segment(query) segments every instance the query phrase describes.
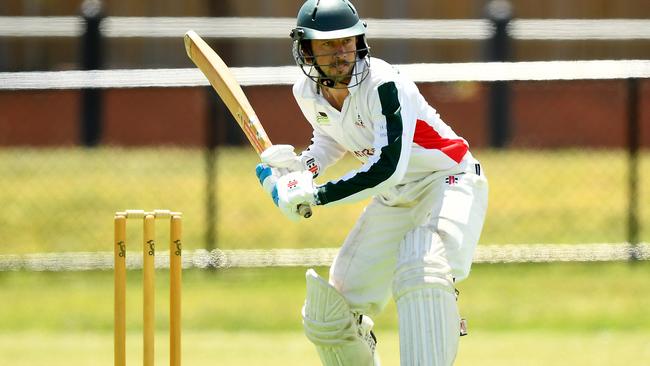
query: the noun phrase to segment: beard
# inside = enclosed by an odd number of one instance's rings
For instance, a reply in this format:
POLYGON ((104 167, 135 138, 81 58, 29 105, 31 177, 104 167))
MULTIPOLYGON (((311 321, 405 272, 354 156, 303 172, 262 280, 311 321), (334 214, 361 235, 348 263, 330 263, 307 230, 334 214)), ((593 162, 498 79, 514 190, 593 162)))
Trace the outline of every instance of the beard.
POLYGON ((327 77, 336 83, 340 83, 347 84, 351 78, 352 72, 354 68, 356 60, 349 61, 343 58, 337 59, 332 63, 328 64, 326 68, 323 68, 323 71, 327 77))

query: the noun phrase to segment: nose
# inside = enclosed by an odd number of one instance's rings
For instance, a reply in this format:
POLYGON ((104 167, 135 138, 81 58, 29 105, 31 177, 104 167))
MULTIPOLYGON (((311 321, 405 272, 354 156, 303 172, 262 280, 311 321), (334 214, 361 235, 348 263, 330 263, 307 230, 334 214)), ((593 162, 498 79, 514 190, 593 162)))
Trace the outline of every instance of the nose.
POLYGON ((339 42, 335 44, 335 52, 338 54, 343 54, 346 52, 345 47, 346 46, 342 43, 344 42, 339 42))

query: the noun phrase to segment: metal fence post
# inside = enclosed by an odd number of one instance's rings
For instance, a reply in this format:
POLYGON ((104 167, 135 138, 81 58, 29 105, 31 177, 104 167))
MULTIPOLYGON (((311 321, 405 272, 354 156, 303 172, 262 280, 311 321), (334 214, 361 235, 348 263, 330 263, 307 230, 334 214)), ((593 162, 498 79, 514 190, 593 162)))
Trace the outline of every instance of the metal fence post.
POLYGON ((631 247, 630 253, 630 260, 639 260, 639 255, 638 248, 639 240, 638 189, 639 163, 638 153, 640 142, 639 103, 639 92, 638 79, 634 78, 627 79, 627 93, 628 145, 628 242, 631 247))
MULTIPOLYGON (((81 38, 81 68, 84 70, 97 70, 102 68, 103 64, 103 45, 100 27, 103 17, 102 2, 99 0, 85 0, 81 6, 81 13, 84 20, 85 30, 81 38)), ((81 90, 81 116, 80 135, 81 143, 89 148, 95 146, 101 141, 102 125, 102 113, 103 109, 102 100, 102 89, 85 88, 81 90)))
MULTIPOLYGON (((207 117, 205 129, 206 134, 205 159, 206 183, 205 188, 206 192, 205 203, 206 216, 205 229, 205 250, 212 250, 217 248, 218 228, 219 213, 217 199, 217 189, 218 147, 224 144, 225 129, 228 121, 224 121, 229 112, 214 90, 210 87, 205 87, 206 99, 207 117)), ((218 1, 216 2, 208 2, 207 7, 207 13, 213 17, 224 17, 230 14, 230 5, 228 1, 218 1)), ((224 51, 220 50, 220 53, 223 58, 224 51)))
MULTIPOLYGON (((490 142, 491 146, 499 148, 505 147, 509 141, 511 136, 510 115, 510 92, 508 83, 505 81, 495 81, 490 84, 488 113, 490 126, 490 142)), ((487 44, 486 55, 487 61, 496 62, 502 62, 509 61, 510 57, 510 39, 508 33, 508 25, 512 18, 512 8, 508 0, 493 0, 488 3, 485 9, 487 18, 494 24, 494 32, 487 44)))
POLYGON ((208 118, 206 122, 206 137, 205 156, 206 178, 206 196, 205 207, 206 211, 205 244, 205 250, 211 250, 216 249, 218 212, 217 211, 217 197, 216 193, 217 189, 217 173, 218 151, 219 140, 218 115, 224 112, 220 110, 216 102, 214 92, 210 87, 206 87, 208 118))

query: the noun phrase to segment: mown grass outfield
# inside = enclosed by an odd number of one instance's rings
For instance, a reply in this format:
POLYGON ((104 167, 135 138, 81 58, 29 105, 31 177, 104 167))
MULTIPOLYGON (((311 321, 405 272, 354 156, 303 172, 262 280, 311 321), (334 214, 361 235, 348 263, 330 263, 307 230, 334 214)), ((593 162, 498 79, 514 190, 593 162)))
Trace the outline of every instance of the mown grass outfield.
MULTIPOLYGON (((470 321, 470 335, 462 339, 457 365, 644 365, 650 363, 650 284, 650 262, 635 263, 567 263, 543 264, 476 265, 470 280, 460 284, 460 306, 462 313, 470 321)), ((302 333, 299 313, 304 294, 303 268, 266 269, 232 269, 221 271, 188 270, 184 274, 183 311, 183 357, 185 365, 317 365, 316 354, 302 333)), ((101 272, 35 273, 13 272, 0 273, 3 300, 0 304, 0 365, 112 365, 112 272, 101 272)), ((132 365, 141 363, 141 302, 140 271, 129 272, 127 311, 129 360, 132 365)), ((376 319, 380 347, 385 365, 398 365, 397 322, 394 306, 391 302, 385 312, 376 319)), ((157 300, 158 324, 157 353, 159 364, 165 364, 167 357, 167 272, 159 271, 157 281, 157 300)), ((327 269, 318 268, 323 275, 327 269)))
MULTIPOLYGON (((460 284, 460 311, 470 322, 470 335, 462 339, 457 365, 650 365, 650 262, 633 263, 579 263, 476 265, 469 280, 460 284)), ((40 252, 112 250, 112 212, 127 208, 172 208, 185 212, 185 249, 203 248, 205 176, 201 150, 145 149, 129 150, 102 148, 98 149, 0 149, 0 254, 40 252)), ((476 151, 490 179, 490 206, 482 244, 546 242, 559 243, 618 242, 625 241, 626 163, 624 151, 476 151)), ((318 365, 315 352, 302 333, 299 314, 304 296, 304 268, 264 269, 192 270, 184 271, 183 306, 183 357, 185 365, 318 365)), ((111 271, 54 273, 0 272, 0 365, 112 365, 113 280, 111 271)), ((337 247, 364 204, 316 209, 314 218, 298 224, 289 223, 278 213, 251 174, 257 157, 247 149, 224 149, 219 151, 217 196, 219 205, 218 244, 221 248, 337 247)), ((129 364, 141 363, 141 272, 129 272, 127 311, 129 364)), ((383 365, 398 365, 396 313, 392 303, 376 321, 383 365)), ((158 363, 167 363, 167 272, 157 273, 158 363)), ((643 152, 640 170, 641 241, 650 241, 650 183, 650 154, 643 152)), ((134 224, 129 230, 133 250, 138 250, 142 230, 134 224)), ((347 160, 327 176, 342 172, 355 164, 347 160)), ((166 229, 160 228, 162 243, 166 229)))

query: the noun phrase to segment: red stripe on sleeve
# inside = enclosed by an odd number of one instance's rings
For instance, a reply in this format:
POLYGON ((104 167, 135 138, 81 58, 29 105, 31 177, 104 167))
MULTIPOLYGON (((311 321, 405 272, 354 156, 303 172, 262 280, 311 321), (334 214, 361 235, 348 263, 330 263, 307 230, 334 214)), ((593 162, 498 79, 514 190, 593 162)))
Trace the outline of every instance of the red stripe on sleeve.
POLYGON ((462 139, 450 139, 441 137, 434 128, 424 121, 418 119, 416 125, 413 142, 427 149, 436 149, 441 151, 459 164, 469 148, 462 139))

